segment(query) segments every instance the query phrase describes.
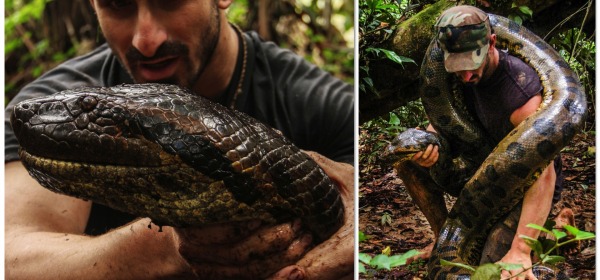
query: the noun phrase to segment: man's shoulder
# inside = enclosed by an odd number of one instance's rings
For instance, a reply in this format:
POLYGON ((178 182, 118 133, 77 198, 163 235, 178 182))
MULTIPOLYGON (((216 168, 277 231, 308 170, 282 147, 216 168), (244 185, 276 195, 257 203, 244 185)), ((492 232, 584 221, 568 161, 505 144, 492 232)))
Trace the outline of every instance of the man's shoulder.
POLYGON ((528 96, 532 96, 537 94, 541 91, 542 87, 539 75, 535 69, 524 61, 517 57, 509 54, 506 57, 505 69, 507 73, 511 78, 510 80, 528 96))
POLYGON ((520 58, 509 53, 505 53, 506 55, 506 66, 508 71, 511 72, 523 72, 521 71, 535 72, 535 69, 520 58))
POLYGON ((73 67, 78 67, 87 68, 92 67, 96 65, 101 65, 107 61, 107 60, 112 58, 112 52, 108 44, 104 43, 89 52, 76 57, 70 59, 61 64, 60 66, 73 67))
POLYGON ((305 62, 304 58, 296 54, 292 51, 288 49, 279 46, 273 42, 264 40, 256 31, 247 31, 246 33, 250 38, 251 43, 256 53, 257 58, 266 60, 271 63, 283 63, 291 61, 305 62))

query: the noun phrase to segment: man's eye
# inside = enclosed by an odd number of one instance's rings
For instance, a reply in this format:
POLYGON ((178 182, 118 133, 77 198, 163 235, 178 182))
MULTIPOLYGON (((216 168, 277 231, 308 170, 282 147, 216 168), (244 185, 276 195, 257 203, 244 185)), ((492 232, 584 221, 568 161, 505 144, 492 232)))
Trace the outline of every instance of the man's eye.
POLYGON ((114 9, 117 10, 119 10, 127 7, 133 4, 133 1, 121 0, 113 0, 115 1, 110 1, 109 6, 114 9))
POLYGON ((134 4, 134 1, 130 0, 100 0, 99 3, 101 7, 116 10, 121 10, 126 8, 134 4))

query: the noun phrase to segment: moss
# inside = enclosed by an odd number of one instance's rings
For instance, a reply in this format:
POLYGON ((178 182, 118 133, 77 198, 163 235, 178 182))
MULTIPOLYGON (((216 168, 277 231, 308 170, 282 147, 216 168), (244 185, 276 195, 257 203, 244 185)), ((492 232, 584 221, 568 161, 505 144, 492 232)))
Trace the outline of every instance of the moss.
POLYGON ((413 58, 416 61, 420 61, 430 40, 433 35, 433 29, 432 27, 441 12, 451 6, 456 5, 456 3, 448 0, 443 0, 427 6, 421 11, 407 20, 398 25, 397 31, 392 38, 390 48, 400 55, 413 58))

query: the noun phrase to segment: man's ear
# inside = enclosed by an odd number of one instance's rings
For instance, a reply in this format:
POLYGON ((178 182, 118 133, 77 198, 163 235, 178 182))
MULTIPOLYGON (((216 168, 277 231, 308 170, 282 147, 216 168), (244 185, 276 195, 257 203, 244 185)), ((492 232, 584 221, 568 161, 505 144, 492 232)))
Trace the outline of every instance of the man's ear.
POLYGON ((497 37, 496 38, 496 34, 492 34, 490 35, 490 39, 489 43, 491 46, 495 46, 497 37))
POLYGON ((232 4, 233 0, 218 0, 218 4, 217 2, 219 8, 222 9, 226 9, 232 4))

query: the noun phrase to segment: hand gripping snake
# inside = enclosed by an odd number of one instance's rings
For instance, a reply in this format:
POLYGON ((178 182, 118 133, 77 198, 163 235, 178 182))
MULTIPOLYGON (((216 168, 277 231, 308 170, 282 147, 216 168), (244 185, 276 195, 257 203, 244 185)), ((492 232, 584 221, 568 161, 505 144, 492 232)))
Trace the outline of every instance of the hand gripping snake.
POLYGON ((275 130, 243 113, 227 108, 172 85, 143 84, 139 85, 124 85, 108 88, 88 87, 65 91, 49 96, 23 101, 15 106, 11 122, 20 145, 20 157, 31 175, 43 186, 53 191, 93 201, 137 216, 150 217, 155 224, 182 227, 256 219, 271 223, 300 218, 319 242, 325 240, 342 226, 344 219, 344 207, 338 191, 324 172, 312 159, 275 130))
MULTIPOLYGON (((402 139, 417 137, 424 139, 421 147, 433 144, 439 145, 440 160, 430 169, 430 174, 435 182, 448 192, 458 194, 458 198, 441 230, 427 267, 428 277, 432 279, 470 279, 469 272, 459 267, 441 266, 441 260, 478 265, 490 229, 510 212, 523 198, 524 194, 544 169, 570 141, 581 128, 585 120, 587 106, 584 91, 577 76, 555 50, 540 38, 522 26, 501 16, 489 15, 490 22, 497 36, 497 47, 508 51, 530 65, 539 75, 543 88, 543 100, 539 109, 516 127, 497 146, 490 143, 482 126, 474 120, 465 107, 461 91, 454 76, 445 71, 442 51, 433 39, 426 53, 421 69, 422 84, 420 93, 425 110, 431 123, 439 135, 427 136, 427 132, 410 130, 393 141, 384 153, 388 157, 396 152, 409 150, 414 152, 412 148, 420 145, 402 139)), ((533 270, 541 280, 554 277, 549 268, 539 266, 533 270)))

